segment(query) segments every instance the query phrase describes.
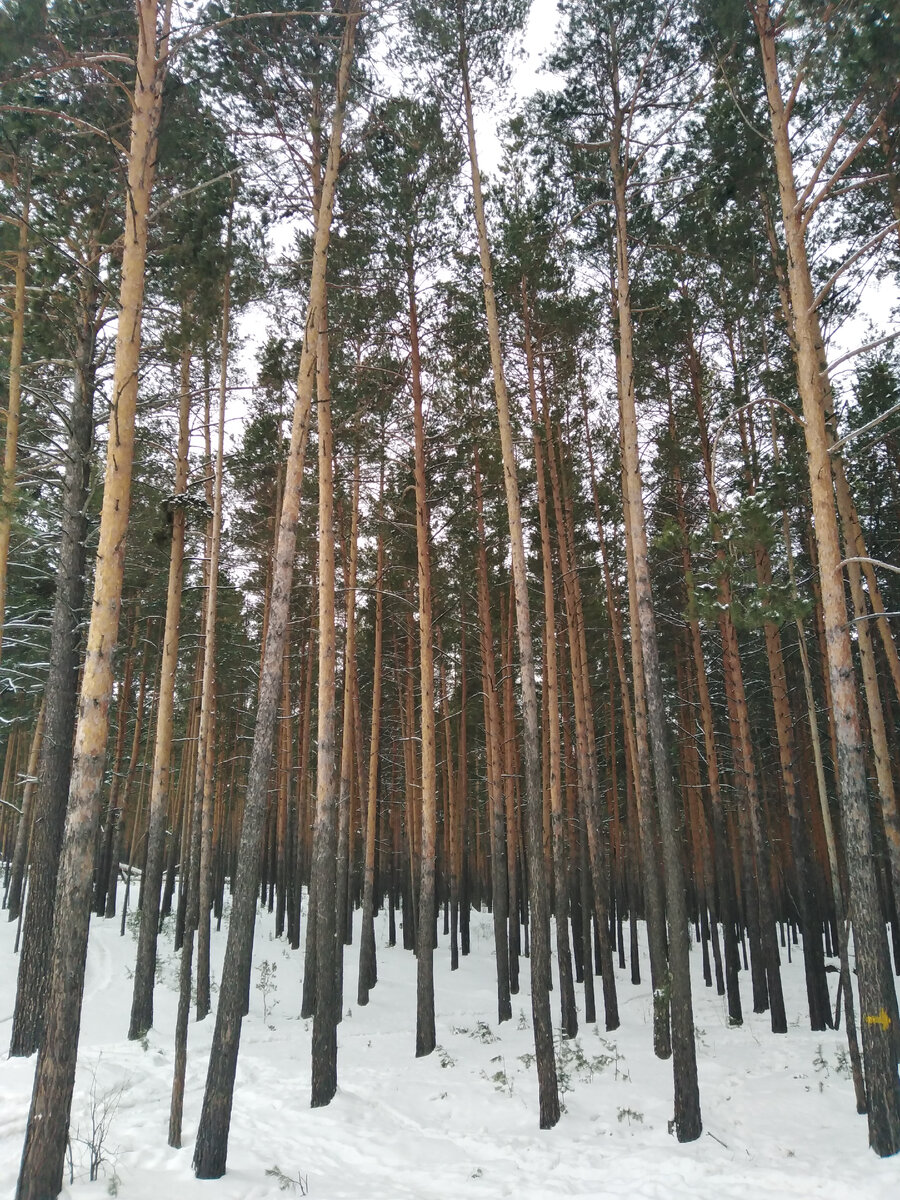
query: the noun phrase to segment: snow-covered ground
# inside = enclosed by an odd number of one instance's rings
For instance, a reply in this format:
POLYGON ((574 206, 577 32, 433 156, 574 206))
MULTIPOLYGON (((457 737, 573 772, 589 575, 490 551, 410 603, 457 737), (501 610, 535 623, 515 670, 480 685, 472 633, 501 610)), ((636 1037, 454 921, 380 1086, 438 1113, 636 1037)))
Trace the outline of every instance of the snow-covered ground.
MULTIPOLYGON (((622 1025, 614 1034, 583 1024, 576 1041, 560 1049, 565 1113, 554 1131, 539 1131, 526 960, 511 1022, 497 1026, 491 917, 472 915, 472 954, 451 974, 446 939, 442 938, 435 963, 438 1051, 424 1060, 414 1058, 415 963, 411 953, 386 947, 386 921, 378 924, 379 982, 366 1009, 356 1007, 357 946, 347 951, 344 1016, 339 1032, 339 1092, 327 1109, 309 1109, 310 1024, 298 1017, 302 956, 274 938, 272 917, 263 911, 258 918, 253 969, 257 985, 243 1031, 226 1177, 210 1184, 193 1179, 191 1160, 213 1019, 191 1025, 183 1150, 166 1146, 177 979, 170 929, 162 941, 155 1028, 143 1044, 126 1041, 135 937, 119 937, 117 921, 93 920, 72 1124, 74 1181, 62 1193, 73 1200, 115 1193, 128 1200, 252 1200, 305 1193, 313 1200, 489 1200, 505 1196, 531 1200, 562 1196, 707 1200, 826 1197, 830 1200, 894 1200, 900 1192, 900 1158, 881 1161, 868 1149, 865 1118, 857 1117, 844 1061, 844 1033, 810 1034, 803 1020, 803 966, 798 952, 784 969, 789 1035, 773 1037, 766 1017, 748 1015, 743 1028, 728 1028, 722 1000, 703 986, 699 948, 693 954, 697 1035, 704 1134, 695 1144, 680 1146, 666 1128, 672 1113, 671 1065, 652 1056, 649 986, 632 987, 627 972, 617 972, 622 1025), (98 1182, 88 1182, 87 1134, 94 1094, 94 1110, 111 1109, 105 1161, 98 1182)), ((13 1195, 31 1090, 34 1062, 2 1058, 0 1062, 0 1199, 13 1195)), ((0 1044, 7 1045, 15 986, 14 926, 0 920, 0 1044)), ((214 973, 219 974, 225 932, 214 934, 214 973)), ((741 977, 748 1008, 749 979, 741 977)))

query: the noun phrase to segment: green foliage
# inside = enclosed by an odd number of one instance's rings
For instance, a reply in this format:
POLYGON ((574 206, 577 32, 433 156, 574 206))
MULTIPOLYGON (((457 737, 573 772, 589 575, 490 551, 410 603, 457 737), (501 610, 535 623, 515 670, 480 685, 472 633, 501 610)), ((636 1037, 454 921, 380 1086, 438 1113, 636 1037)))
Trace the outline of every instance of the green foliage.
POLYGON ((415 50, 417 64, 428 72, 433 85, 438 87, 444 99, 459 101, 459 66, 464 56, 473 92, 478 92, 488 86, 499 87, 509 78, 509 44, 523 28, 530 6, 527 0, 443 0, 427 5, 414 0, 407 0, 405 8, 408 36, 415 50))

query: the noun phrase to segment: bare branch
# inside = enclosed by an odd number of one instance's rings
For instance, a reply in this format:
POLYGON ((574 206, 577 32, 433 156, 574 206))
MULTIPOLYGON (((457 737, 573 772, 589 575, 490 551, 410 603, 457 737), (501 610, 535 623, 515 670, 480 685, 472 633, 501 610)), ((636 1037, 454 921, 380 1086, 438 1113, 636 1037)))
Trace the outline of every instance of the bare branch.
POLYGON ((900 227, 900 220, 895 220, 885 227, 851 256, 833 273, 814 300, 809 312, 814 312, 821 304, 827 296, 837 279, 856 262, 867 253, 874 248, 889 234, 900 227))
MULTIPOLYGON (((847 154, 839 166, 822 187, 818 193, 810 202, 803 217, 802 225, 804 230, 820 203, 825 199, 871 138, 879 123, 883 110, 881 110, 874 120, 847 154)), ((804 193, 804 199, 809 195, 816 177, 815 175, 813 180, 804 193)), ((803 201, 799 201, 802 210, 803 201)))
POLYGON ((236 14, 213 23, 196 30, 173 42, 170 52, 173 55, 190 43, 207 34, 234 24, 253 20, 278 19, 290 19, 302 17, 311 17, 346 18, 347 14, 336 12, 324 14, 319 10, 292 10, 288 11, 272 11, 244 14, 236 14))
POLYGON ((839 366, 845 362, 861 354, 885 344, 893 340, 900 335, 900 330, 896 330, 891 333, 865 344, 850 351, 843 355, 832 364, 829 365, 820 373, 824 375, 834 371, 839 366))
POLYGON ((631 99, 628 105, 628 113, 624 140, 625 158, 626 164, 628 159, 632 127, 635 113, 635 109, 646 71, 655 54, 661 38, 668 25, 672 9, 671 3, 665 11, 659 28, 641 66, 631 99))
MULTIPOLYGON (((900 575, 900 567, 880 560, 864 556, 852 556, 841 561, 838 565, 838 569, 850 563, 870 564, 900 575)), ((882 613, 874 613, 873 616, 879 617, 889 615, 882 613)))
POLYGON ((809 56, 808 51, 801 65, 796 72, 790 92, 785 103, 785 120, 790 121, 791 117, 800 89, 805 78, 805 67, 809 56))
POLYGON ((60 112, 50 109, 29 106, 11 105, 0 105, 0 112, 8 112, 30 114, 50 117, 67 122, 105 139, 121 154, 126 158, 128 153, 124 146, 104 130, 70 114, 60 112))
POLYGON ((799 415, 784 402, 774 397, 764 396, 753 399, 729 413, 719 426, 714 435, 711 442, 711 481, 712 489, 718 503, 717 490, 715 486, 715 467, 718 442, 725 428, 729 421, 760 404, 776 405, 785 411, 797 424, 804 426, 805 422, 799 415))
POLYGON ((833 453, 853 438, 867 432, 895 413, 900 411, 900 403, 897 403, 880 415, 861 427, 852 431, 839 440, 833 443, 829 448, 829 452, 833 453))
POLYGON ((237 167, 221 174, 174 195, 170 197, 149 214, 148 220, 153 220, 161 213, 180 201, 221 181, 232 178, 240 172, 241 168, 237 167))
MULTIPOLYGON (((829 142, 821 156, 806 187, 797 202, 797 211, 802 212, 807 201, 812 194, 818 180, 833 152, 838 142, 843 135, 853 115, 863 100, 862 90, 857 96, 838 124, 829 142)), ((809 212, 811 213, 820 201, 818 199, 811 204, 809 212)))

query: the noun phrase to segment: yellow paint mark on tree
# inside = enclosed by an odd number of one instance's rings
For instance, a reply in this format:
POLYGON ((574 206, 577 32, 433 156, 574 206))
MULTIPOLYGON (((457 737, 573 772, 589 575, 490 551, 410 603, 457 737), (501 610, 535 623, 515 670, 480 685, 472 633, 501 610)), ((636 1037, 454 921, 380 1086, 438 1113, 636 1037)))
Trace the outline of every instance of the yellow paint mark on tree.
POLYGON ((891 1026, 891 1019, 883 1007, 878 1014, 874 1016, 867 1014, 864 1019, 868 1025, 876 1025, 880 1027, 886 1032, 891 1026))

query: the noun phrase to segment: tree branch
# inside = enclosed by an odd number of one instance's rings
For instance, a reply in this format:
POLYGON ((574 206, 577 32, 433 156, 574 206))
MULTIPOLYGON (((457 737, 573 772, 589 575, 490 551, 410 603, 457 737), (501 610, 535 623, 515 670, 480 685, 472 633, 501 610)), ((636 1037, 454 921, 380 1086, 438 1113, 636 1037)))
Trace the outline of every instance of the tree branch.
POLYGON ((11 105, 0 105, 0 112, 10 112, 46 116, 68 122, 86 131, 106 139, 120 154, 127 158, 127 151, 124 146, 111 136, 108 132, 77 117, 50 109, 29 106, 11 105))
POLYGON ((814 312, 821 304, 827 296, 837 279, 857 261, 877 245, 889 234, 900 227, 900 220, 895 220, 885 227, 851 256, 833 273, 814 300, 809 312, 814 312))
POLYGON ((900 335, 900 330, 896 330, 891 333, 856 348, 848 352, 843 355, 833 363, 824 368, 821 374, 827 374, 834 371, 839 366, 845 362, 869 350, 874 349, 891 341, 900 335))
MULTIPOLYGON (((853 556, 842 560, 838 565, 838 569, 850 563, 859 563, 863 564, 867 563, 895 573, 900 574, 900 567, 880 560, 864 556, 853 556)), ((889 614, 876 613, 872 616, 884 616, 889 614)))
MULTIPOLYGON (((871 138, 878 125, 883 109, 847 154, 839 166, 826 182, 815 197, 810 202, 803 216, 802 227, 806 228, 812 216, 820 204, 827 196, 871 138)), ((803 198, 798 202, 801 212, 804 201, 809 195, 817 177, 817 173, 804 192, 803 198)), ((897 88, 894 94, 896 96, 897 88)))
POLYGON ((880 415, 864 425, 850 432, 842 438, 831 445, 829 449, 829 453, 833 453, 849 441, 854 438, 869 431, 876 426, 889 417, 900 410, 900 403, 897 403, 880 415))

